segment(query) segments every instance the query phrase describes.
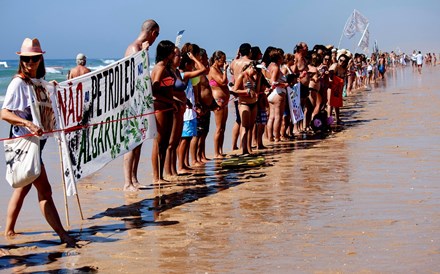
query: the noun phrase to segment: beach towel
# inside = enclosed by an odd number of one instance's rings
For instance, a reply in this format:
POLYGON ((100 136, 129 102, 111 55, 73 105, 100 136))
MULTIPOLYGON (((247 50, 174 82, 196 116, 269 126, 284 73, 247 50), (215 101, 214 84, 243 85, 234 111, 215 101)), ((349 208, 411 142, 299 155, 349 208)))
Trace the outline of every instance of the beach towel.
POLYGON ((343 105, 343 95, 344 79, 340 78, 341 77, 334 76, 330 86, 331 88, 330 106, 335 107, 342 107, 343 105))

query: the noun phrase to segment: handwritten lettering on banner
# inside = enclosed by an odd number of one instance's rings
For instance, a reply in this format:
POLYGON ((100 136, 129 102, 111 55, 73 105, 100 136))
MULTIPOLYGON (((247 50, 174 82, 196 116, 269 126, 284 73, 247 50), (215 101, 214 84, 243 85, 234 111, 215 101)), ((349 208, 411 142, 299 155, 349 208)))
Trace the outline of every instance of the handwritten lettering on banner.
POLYGON ((291 118, 294 124, 304 119, 304 114, 301 106, 300 87, 300 83, 299 85, 298 83, 294 85, 293 89, 290 87, 287 88, 288 94, 288 100, 291 118))
POLYGON ((154 138, 156 134, 156 125, 154 115, 146 115, 154 112, 147 51, 141 51, 133 55, 125 58, 103 68, 61 83, 57 86, 57 103, 59 115, 59 123, 66 131, 61 135, 63 156, 63 171, 66 181, 68 195, 76 194, 74 183, 100 169, 117 157, 133 149, 147 139, 154 138), (68 130, 77 127, 84 128, 72 131, 68 130))

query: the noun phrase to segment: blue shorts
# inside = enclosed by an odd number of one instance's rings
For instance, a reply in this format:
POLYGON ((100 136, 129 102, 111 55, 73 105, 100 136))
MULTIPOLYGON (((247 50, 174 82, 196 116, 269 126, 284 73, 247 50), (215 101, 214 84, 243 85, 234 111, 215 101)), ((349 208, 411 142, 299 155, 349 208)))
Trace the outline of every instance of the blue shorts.
POLYGON ((266 111, 265 110, 261 110, 259 109, 257 113, 256 122, 256 124, 265 125, 267 124, 268 116, 266 111))
POLYGON ((184 121, 182 135, 182 137, 192 137, 197 136, 197 118, 195 118, 195 119, 184 121))

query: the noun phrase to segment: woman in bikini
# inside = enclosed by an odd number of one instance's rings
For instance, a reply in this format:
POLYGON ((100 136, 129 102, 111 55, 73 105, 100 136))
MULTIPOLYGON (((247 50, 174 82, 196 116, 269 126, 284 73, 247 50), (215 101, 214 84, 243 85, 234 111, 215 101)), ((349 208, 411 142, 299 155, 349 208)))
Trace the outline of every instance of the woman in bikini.
POLYGON ((152 153, 153 182, 156 183, 163 181, 163 173, 167 149, 169 144, 173 123, 173 112, 177 112, 178 108, 173 98, 173 92, 176 78, 171 69, 171 64, 175 56, 175 47, 174 43, 168 40, 164 40, 159 43, 157 47, 156 58, 156 63, 151 73, 152 90, 154 101, 155 116, 156 120, 157 134, 153 144, 152 153))
MULTIPOLYGON (((174 113, 172 130, 169 145, 167 151, 165 165, 165 176, 174 176, 179 175, 176 168, 177 160, 177 149, 181 140, 183 125, 183 118, 185 111, 187 108, 187 100, 185 91, 187 88, 189 79, 198 75, 198 73, 201 73, 206 70, 203 68, 196 71, 180 71, 179 67, 182 59, 182 55, 180 49, 176 47, 174 50, 175 52, 175 56, 171 65, 171 70, 174 74, 176 79, 173 92, 173 98, 178 108, 178 111, 174 113)), ((188 58, 194 62, 198 60, 190 53, 188 53, 186 59, 188 58)))
POLYGON ((257 77, 256 62, 252 61, 244 66, 242 72, 238 76, 235 82, 234 88, 234 92, 238 97, 238 104, 239 112, 241 120, 241 126, 240 130, 241 134, 241 139, 242 155, 251 153, 251 142, 252 138, 251 131, 256 119, 257 114, 258 92, 261 86, 257 81, 257 77))
POLYGON ((190 167, 189 154, 193 160, 195 159, 196 143, 191 141, 197 136, 197 117, 200 113, 199 92, 200 75, 205 72, 205 68, 200 61, 200 47, 195 44, 187 43, 182 46, 181 52, 182 58, 179 67, 182 79, 187 83, 187 87, 185 91, 187 103, 187 107, 185 110, 183 118, 183 128, 180 142, 178 150, 178 166, 177 170, 179 174, 186 174, 192 171, 190 167))
POLYGON ((227 70, 228 66, 225 53, 221 51, 215 51, 210 59, 210 70, 208 76, 209 83, 212 89, 213 96, 215 101, 219 107, 218 109, 214 110, 216 126, 216 130, 214 138, 214 146, 215 158, 224 158, 223 149, 224 135, 228 113, 228 105, 230 94, 228 86, 227 70))
POLYGON ((270 107, 270 111, 269 118, 267 126, 269 140, 272 141, 279 142, 280 140, 281 127, 282 119, 285 107, 286 92, 286 88, 288 85, 286 79, 282 73, 280 68, 283 61, 283 53, 278 49, 274 49, 269 53, 270 59, 270 63, 268 68, 269 74, 270 83, 272 88, 270 93, 268 97, 270 107))

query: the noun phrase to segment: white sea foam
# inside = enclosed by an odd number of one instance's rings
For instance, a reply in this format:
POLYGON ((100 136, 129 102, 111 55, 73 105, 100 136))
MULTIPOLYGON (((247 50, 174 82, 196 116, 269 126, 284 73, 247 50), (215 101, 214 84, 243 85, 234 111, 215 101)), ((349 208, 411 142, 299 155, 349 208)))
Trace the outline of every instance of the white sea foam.
POLYGON ((47 73, 60 74, 62 73, 62 67, 46 67, 46 71, 47 73))
POLYGON ((93 71, 104 68, 105 67, 107 66, 101 65, 97 66, 92 66, 88 67, 89 69, 93 71))
POLYGON ((107 64, 111 64, 115 62, 116 62, 116 61, 112 59, 107 59, 109 60, 104 60, 102 61, 103 63, 109 65, 107 64))

